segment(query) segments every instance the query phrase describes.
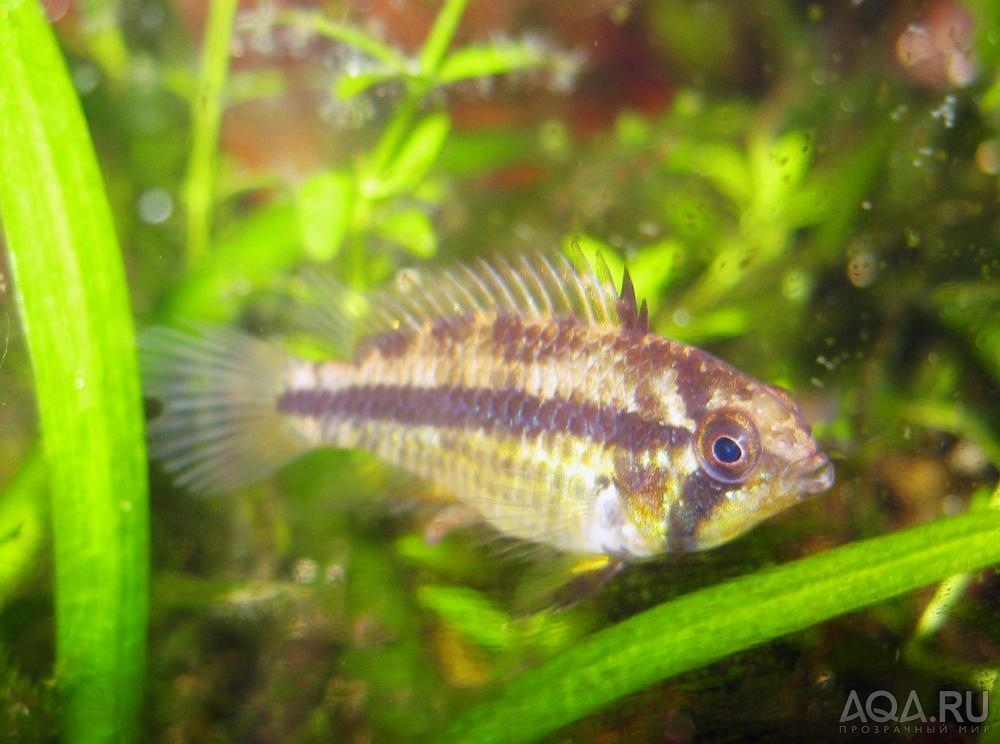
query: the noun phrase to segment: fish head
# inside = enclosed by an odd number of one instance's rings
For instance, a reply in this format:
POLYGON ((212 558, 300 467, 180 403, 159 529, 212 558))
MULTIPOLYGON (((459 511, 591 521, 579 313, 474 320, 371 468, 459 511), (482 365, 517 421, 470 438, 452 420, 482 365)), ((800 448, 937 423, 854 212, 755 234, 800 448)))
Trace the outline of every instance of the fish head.
MULTIPOLYGON (((664 453, 664 476, 660 481, 661 517, 656 527, 667 551, 697 551, 720 545, 740 535, 762 521, 832 486, 835 472, 827 456, 820 451, 800 408, 785 390, 758 381, 704 352, 691 348, 684 356, 685 364, 674 365, 661 376, 659 407, 662 420, 686 432, 671 452, 664 453)), ((649 531, 654 528, 648 519, 643 522, 649 531)))
POLYGON ((736 537, 760 522, 813 495, 829 489, 834 481, 834 469, 827 456, 820 451, 799 408, 784 391, 758 383, 749 386, 753 393, 749 399, 735 398, 705 410, 698 420, 689 445, 698 468, 686 478, 679 502, 682 549, 699 550, 716 546, 736 537))

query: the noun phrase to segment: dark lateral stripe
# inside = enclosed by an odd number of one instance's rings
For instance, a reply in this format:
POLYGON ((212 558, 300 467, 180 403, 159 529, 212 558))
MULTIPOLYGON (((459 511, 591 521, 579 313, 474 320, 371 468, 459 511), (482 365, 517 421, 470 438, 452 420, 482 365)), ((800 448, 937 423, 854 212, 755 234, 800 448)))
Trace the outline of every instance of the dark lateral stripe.
POLYGON ((359 421, 373 420, 394 422, 407 425, 478 429, 507 432, 532 437, 547 433, 566 433, 604 445, 614 445, 633 451, 641 451, 685 444, 691 434, 685 429, 645 419, 636 412, 616 410, 610 407, 558 398, 544 400, 513 388, 497 390, 451 386, 427 388, 377 385, 352 387, 336 391, 317 389, 287 391, 280 396, 277 404, 280 411, 290 414, 315 418, 341 418, 359 421))

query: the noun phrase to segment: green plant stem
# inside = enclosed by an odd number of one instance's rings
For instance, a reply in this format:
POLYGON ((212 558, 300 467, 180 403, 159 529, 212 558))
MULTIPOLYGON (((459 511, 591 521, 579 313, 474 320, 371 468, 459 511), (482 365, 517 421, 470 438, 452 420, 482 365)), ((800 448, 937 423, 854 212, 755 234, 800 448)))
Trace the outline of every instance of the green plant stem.
POLYGON ((453 725, 450 740, 474 742, 518 742, 535 740, 618 699, 655 682, 707 664, 744 649, 901 594, 952 575, 978 570, 1000 561, 1000 510, 985 510, 940 521, 895 534, 853 544, 682 596, 587 638, 562 655, 512 681, 496 699, 466 713, 453 725))
POLYGON ((366 195, 377 189, 378 178, 391 162, 412 126, 422 98, 426 91, 424 85, 418 81, 412 81, 403 100, 395 111, 373 150, 367 172, 373 180, 371 187, 362 182, 362 193, 366 195))
POLYGON ((406 94, 373 150, 370 171, 376 177, 388 166, 412 126, 422 99, 436 84, 436 76, 446 52, 452 41, 468 0, 446 0, 420 52, 420 76, 409 79, 406 94))
POLYGON ((0 203, 18 305, 31 359, 50 491, 55 561, 57 684, 60 693, 63 737, 75 743, 132 740, 142 696, 145 659, 148 569, 148 518, 141 402, 133 336, 123 268, 107 199, 84 119, 60 51, 38 2, 0 3, 0 203))
POLYGON ((198 262, 206 251, 211 238, 213 208, 215 200, 215 186, 218 167, 218 142, 223 105, 223 93, 227 76, 234 15, 239 0, 212 0, 210 7, 202 57, 200 77, 191 109, 193 139, 189 166, 184 190, 187 213, 186 249, 189 265, 198 262))
POLYGON ((408 58, 388 44, 383 43, 364 31, 348 24, 332 21, 318 13, 295 10, 286 10, 276 13, 273 23, 277 25, 297 26, 314 33, 355 48, 400 74, 407 73, 408 58))
POLYGON ((117 17, 119 10, 119 0, 86 0, 80 3, 80 11, 83 25, 86 30, 84 35, 89 45, 90 52, 108 77, 116 83, 121 83, 127 76, 129 69, 129 60, 128 53, 117 17))

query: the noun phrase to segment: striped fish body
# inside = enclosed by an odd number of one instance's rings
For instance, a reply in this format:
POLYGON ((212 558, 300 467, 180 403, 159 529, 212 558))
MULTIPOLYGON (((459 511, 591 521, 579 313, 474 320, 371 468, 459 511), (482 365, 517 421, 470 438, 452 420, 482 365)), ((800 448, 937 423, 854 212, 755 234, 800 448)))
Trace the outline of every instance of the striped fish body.
POLYGON ((698 550, 730 539, 764 518, 831 484, 832 470, 817 449, 796 406, 784 392, 758 382, 701 350, 650 334, 626 276, 621 294, 607 275, 575 269, 559 256, 501 261, 406 281, 376 300, 376 319, 348 361, 307 362, 236 334, 207 331, 194 340, 171 334, 150 344, 152 392, 165 401, 165 414, 153 427, 152 441, 168 468, 197 488, 218 490, 264 474, 299 452, 322 446, 363 449, 430 482, 472 508, 501 533, 580 553, 640 558, 669 550, 698 550))

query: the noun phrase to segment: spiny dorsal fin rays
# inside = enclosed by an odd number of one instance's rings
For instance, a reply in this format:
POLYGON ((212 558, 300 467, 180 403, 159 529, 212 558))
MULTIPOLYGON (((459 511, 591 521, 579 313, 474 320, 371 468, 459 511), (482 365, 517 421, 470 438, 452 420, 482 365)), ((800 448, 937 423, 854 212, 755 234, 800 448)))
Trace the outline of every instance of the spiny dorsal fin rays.
POLYGON ((623 274, 622 288, 618 300, 616 309, 620 324, 623 329, 638 333, 648 333, 648 307, 645 300, 638 306, 634 286, 627 268, 623 274))
POLYGON ((525 254, 518 254, 515 259, 521 275, 535 300, 538 314, 543 315, 551 315, 555 313, 552 299, 546 291, 544 280, 539 274, 536 268, 525 254))
POLYGON ((524 281, 518 270, 502 255, 497 255, 494 260, 499 276, 506 286, 511 296, 514 306, 522 309, 525 314, 533 316, 540 315, 536 301, 524 281))
POLYGON ((596 325, 600 324, 591 305, 591 296, 588 290, 590 285, 599 286, 591 265, 582 251, 578 243, 574 240, 569 249, 569 256, 567 260, 562 262, 569 267, 562 275, 563 282, 569 287, 573 301, 573 307, 576 311, 576 315, 588 325, 596 325), (593 281, 583 282, 584 277, 593 281))
POLYGON ((404 269, 386 287, 365 298, 320 272, 307 272, 300 277, 305 282, 310 324, 334 349, 338 356, 347 358, 359 337, 401 330, 417 332, 427 323, 443 318, 467 315, 480 315, 493 311, 529 318, 574 318, 588 325, 616 325, 632 331, 646 332, 646 312, 636 305, 634 288, 627 272, 620 293, 607 264, 599 253, 591 263, 579 248, 573 248, 570 257, 558 252, 526 253, 480 258, 443 269, 404 269), (368 315, 360 328, 357 319, 368 315))
POLYGON ((612 272, 601 251, 597 250, 592 263, 583 251, 578 242, 574 241, 569 250, 569 260, 573 266, 574 279, 578 284, 583 280, 582 288, 586 295, 589 306, 600 312, 600 316, 589 321, 593 324, 604 325, 621 325, 620 299, 612 272), (598 296, 593 296, 596 291, 598 296))
POLYGON ((369 303, 363 293, 345 286, 327 273, 311 267, 300 271, 290 281, 287 292, 293 309, 293 328, 327 345, 334 356, 343 359, 349 358, 356 347, 363 319, 370 315, 369 303))
MULTIPOLYGON (((449 269, 403 270, 388 288, 377 292, 372 297, 373 312, 366 329, 371 334, 408 328, 416 331, 425 323, 445 317, 482 314, 491 310, 529 318, 572 317, 591 325, 620 325, 622 321, 622 300, 607 265, 599 256, 596 269, 580 255, 573 261, 560 253, 552 252, 476 259, 449 269)), ((632 292, 634 312, 626 317, 638 317, 632 292)))

